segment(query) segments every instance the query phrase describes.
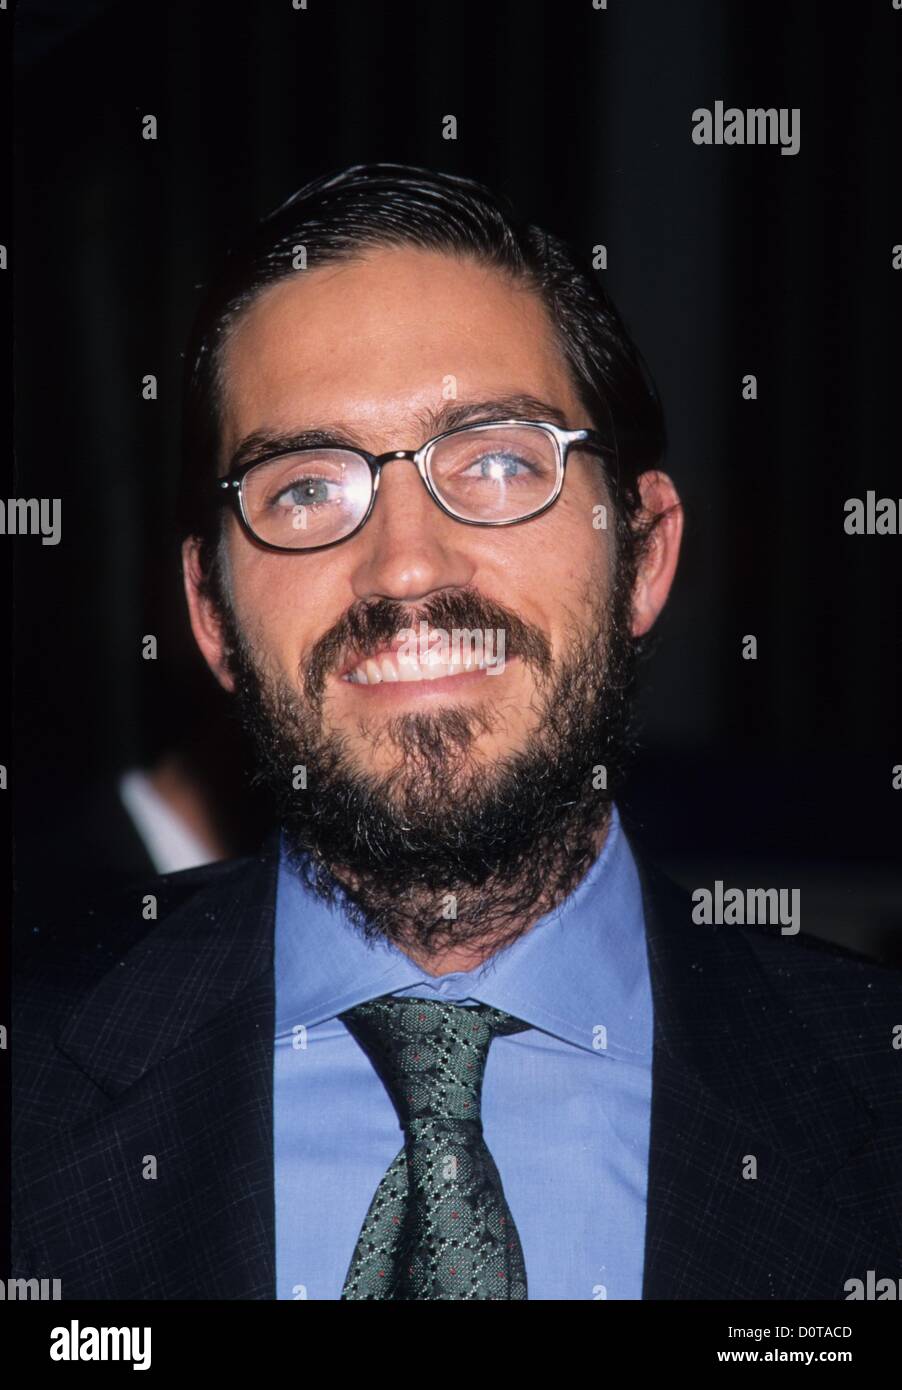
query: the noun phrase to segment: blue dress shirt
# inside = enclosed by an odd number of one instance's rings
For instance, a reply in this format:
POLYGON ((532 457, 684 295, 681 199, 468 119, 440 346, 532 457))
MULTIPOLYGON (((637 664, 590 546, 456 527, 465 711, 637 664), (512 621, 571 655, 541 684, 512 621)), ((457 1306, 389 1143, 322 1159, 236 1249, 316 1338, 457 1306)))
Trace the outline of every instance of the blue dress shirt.
POLYGON ((482 1109, 485 1140, 495 1160, 523 1247, 530 1300, 641 1299, 642 1289, 651 1093, 653 1017, 640 886, 636 866, 615 807, 605 845, 585 877, 564 903, 485 965, 433 977, 387 941, 367 942, 337 902, 331 908, 313 895, 289 866, 282 846, 276 900, 275 945, 274 1159, 277 1299, 338 1299, 365 1216, 378 1184, 404 1143, 397 1113, 378 1075, 337 1014, 370 998, 389 993, 495 1006, 532 1025, 527 1031, 493 1040, 485 1069, 482 1109))

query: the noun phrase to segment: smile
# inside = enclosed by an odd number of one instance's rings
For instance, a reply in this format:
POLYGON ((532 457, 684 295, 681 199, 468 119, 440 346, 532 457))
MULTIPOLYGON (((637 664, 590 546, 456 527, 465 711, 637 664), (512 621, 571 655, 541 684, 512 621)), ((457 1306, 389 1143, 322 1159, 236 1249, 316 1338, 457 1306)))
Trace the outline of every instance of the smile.
POLYGON ((462 661, 448 660, 437 653, 433 656, 427 654, 425 659, 412 656, 385 653, 366 659, 344 674, 342 679, 347 682, 360 685, 377 685, 385 683, 406 683, 441 680, 483 671, 493 674, 504 666, 496 660, 469 657, 462 661))

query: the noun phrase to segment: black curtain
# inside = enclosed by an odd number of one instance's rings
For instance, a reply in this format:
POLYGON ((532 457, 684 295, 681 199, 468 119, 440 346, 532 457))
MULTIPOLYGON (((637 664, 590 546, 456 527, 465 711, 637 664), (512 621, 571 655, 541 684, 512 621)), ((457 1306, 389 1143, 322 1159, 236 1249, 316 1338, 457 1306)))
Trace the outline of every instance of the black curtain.
POLYGON ((845 500, 901 495, 898 436, 902 271, 893 268, 893 246, 902 243, 899 184, 901 15, 888 0, 832 8, 811 0, 632 0, 430 4, 380 0, 271 0, 234 6, 183 0, 144 5, 20 0, 16 16, 16 495, 61 498, 62 542, 53 548, 28 537, 16 541, 16 770, 23 844, 41 846, 48 802, 61 807, 90 780, 150 759, 195 728, 215 727, 226 757, 229 727, 209 719, 218 698, 187 630, 172 523, 177 475, 181 353, 199 289, 214 259, 261 214, 322 171, 376 158, 408 161, 480 177, 502 188, 536 222, 608 255, 602 275, 644 352, 664 398, 670 441, 667 465, 687 503, 684 561, 643 683, 644 751, 626 810, 662 860, 691 884, 742 873, 741 883, 806 885, 804 928, 870 943, 902 940, 902 792, 891 785, 900 739, 900 535, 846 535, 845 500), (693 144, 692 111, 726 106, 800 108, 801 150, 693 144), (158 637, 158 661, 141 659, 144 635, 158 637), (741 659, 744 635, 758 637, 758 660, 741 659), (742 399, 744 375, 757 376, 758 400, 742 399), (142 379, 156 376, 157 400, 142 399, 142 379), (157 140, 141 138, 146 115, 157 118, 157 140), (443 139, 445 116, 457 117, 458 139, 443 139))

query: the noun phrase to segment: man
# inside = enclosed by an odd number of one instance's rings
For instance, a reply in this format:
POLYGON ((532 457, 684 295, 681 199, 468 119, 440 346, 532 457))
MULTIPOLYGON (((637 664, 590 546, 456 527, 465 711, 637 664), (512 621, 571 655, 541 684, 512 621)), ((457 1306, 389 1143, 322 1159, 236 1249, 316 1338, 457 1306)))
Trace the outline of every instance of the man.
POLYGON ((194 634, 216 679, 236 696, 280 812, 280 834, 261 855, 160 878, 82 933, 66 924, 37 974, 19 983, 17 1273, 61 1277, 66 1298, 411 1299, 845 1298, 848 1279, 898 1274, 902 1223, 902 1090, 893 1030, 902 1020, 899 978, 876 965, 771 925, 701 925, 688 895, 660 875, 627 839, 615 805, 632 741, 629 697, 637 649, 668 598, 681 540, 681 506, 660 466, 664 432, 655 393, 614 306, 561 240, 520 222, 498 197, 465 179, 379 164, 316 181, 275 212, 228 262, 202 307, 187 362, 184 578, 194 634))

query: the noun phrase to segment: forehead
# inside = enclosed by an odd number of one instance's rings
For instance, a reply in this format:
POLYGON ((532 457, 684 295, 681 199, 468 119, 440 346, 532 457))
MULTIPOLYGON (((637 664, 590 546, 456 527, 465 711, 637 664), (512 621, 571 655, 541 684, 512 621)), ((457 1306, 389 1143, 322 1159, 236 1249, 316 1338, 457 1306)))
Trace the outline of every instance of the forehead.
POLYGON ((466 258, 411 247, 374 249, 358 260, 298 273, 262 292, 233 328, 223 352, 224 416, 223 446, 226 450, 245 434, 260 427, 313 427, 326 418, 347 420, 376 439, 446 399, 524 393, 557 403, 579 425, 580 408, 557 336, 539 295, 495 269, 466 258))

